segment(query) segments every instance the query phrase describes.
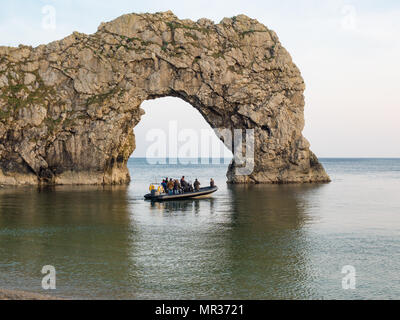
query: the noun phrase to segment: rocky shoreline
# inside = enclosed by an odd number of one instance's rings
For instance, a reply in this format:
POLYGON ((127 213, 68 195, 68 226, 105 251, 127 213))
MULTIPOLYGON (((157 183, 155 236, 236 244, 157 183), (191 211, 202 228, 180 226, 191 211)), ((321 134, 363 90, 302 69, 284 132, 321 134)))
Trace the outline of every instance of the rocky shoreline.
POLYGON ((16 290, 12 290, 0 289, 0 300, 62 300, 64 299, 58 297, 36 293, 29 292, 16 290))

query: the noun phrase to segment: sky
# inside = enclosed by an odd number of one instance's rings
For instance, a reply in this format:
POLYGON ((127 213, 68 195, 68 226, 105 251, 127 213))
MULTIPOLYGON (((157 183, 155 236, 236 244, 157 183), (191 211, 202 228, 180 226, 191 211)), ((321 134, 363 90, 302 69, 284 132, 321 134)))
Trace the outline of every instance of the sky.
MULTIPOLYGON (((277 33, 283 46, 289 51, 294 61, 301 71, 307 87, 305 94, 306 99, 304 136, 310 141, 312 150, 320 157, 400 157, 400 2, 396 0, 323 0, 272 0, 220 1, 216 0, 190 1, 141 1, 115 0, 111 1, 93 0, 0 0, 0 45, 16 46, 21 43, 34 46, 60 39, 75 31, 86 33, 95 33, 100 22, 112 20, 122 14, 133 12, 153 12, 171 10, 181 19, 188 18, 194 20, 205 17, 217 23, 225 17, 230 17, 242 13, 256 19, 277 33)), ((137 145, 136 156, 143 156, 151 142, 146 140, 149 131, 158 126, 167 131, 170 121, 176 121, 179 126, 184 125, 199 131, 209 127, 196 110, 186 103, 176 98, 165 98, 144 102, 142 106, 147 113, 135 130, 137 145)))

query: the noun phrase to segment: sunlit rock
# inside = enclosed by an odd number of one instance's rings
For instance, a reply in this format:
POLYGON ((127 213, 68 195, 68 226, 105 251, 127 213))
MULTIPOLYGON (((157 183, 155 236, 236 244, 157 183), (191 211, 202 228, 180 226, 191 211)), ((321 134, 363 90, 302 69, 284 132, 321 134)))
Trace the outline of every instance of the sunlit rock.
POLYGON ((327 182, 329 178, 315 156, 309 149, 309 144, 302 135, 304 124, 304 82, 298 69, 274 32, 258 22, 243 15, 223 19, 218 25, 205 18, 198 21, 180 20, 171 12, 151 14, 127 14, 107 23, 102 23, 95 34, 87 35, 76 32, 62 40, 34 48, 23 46, 16 48, 0 47, 0 184, 124 184, 130 180, 126 163, 135 148, 133 129, 144 115, 140 105, 145 100, 168 96, 179 97, 198 109, 212 128, 241 129, 255 129, 254 171, 244 176, 235 175, 235 163, 231 164, 227 176, 230 183, 288 183, 327 182))

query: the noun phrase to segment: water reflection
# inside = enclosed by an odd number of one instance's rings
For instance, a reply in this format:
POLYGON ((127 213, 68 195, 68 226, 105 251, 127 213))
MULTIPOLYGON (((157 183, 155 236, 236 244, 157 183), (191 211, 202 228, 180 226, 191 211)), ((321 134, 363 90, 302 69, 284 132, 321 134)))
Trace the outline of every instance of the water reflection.
POLYGON ((199 214, 201 210, 210 212, 211 214, 215 213, 215 198, 208 198, 210 199, 195 200, 197 199, 191 200, 167 201, 161 202, 149 202, 151 210, 156 210, 165 214, 169 213, 180 212, 194 212, 195 214, 199 214))
POLYGON ((128 281, 127 275, 134 273, 134 267, 128 258, 135 249, 134 244, 130 239, 131 234, 135 232, 134 225, 130 224, 126 188, 72 187, 58 187, 54 189, 40 189, 32 188, 0 190, 0 251, 2 259, 1 264, 0 285, 6 287, 40 291, 42 266, 48 264, 55 266, 57 271, 57 289, 55 293, 67 296, 81 295, 88 296, 93 295, 112 294, 118 297, 118 286, 128 281))
POLYGON ((313 285, 314 272, 311 265, 309 255, 310 243, 305 225, 310 218, 306 210, 310 206, 308 194, 316 193, 323 185, 301 186, 292 185, 286 186, 229 186, 232 203, 232 229, 230 235, 231 242, 230 249, 230 268, 232 280, 230 287, 234 289, 231 297, 275 299, 283 298, 288 299, 311 298, 316 296, 313 285))
POLYGON ((310 218, 307 214, 308 194, 316 192, 320 186, 230 186, 225 188, 216 197, 205 200, 191 200, 156 203, 146 202, 132 203, 133 220, 140 225, 134 241, 141 244, 137 249, 137 256, 132 257, 141 273, 137 287, 144 298, 152 297, 161 298, 258 298, 309 298, 315 294, 312 289, 313 273, 310 266, 308 255, 309 243, 304 225, 310 218))
POLYGON ((0 287, 40 291, 41 267, 47 264, 55 265, 57 272, 57 294, 64 296, 110 298, 297 298, 313 297, 314 293, 310 285, 313 276, 307 254, 309 245, 305 225, 307 221, 308 193, 314 193, 319 186, 222 186, 219 192, 211 199, 177 201, 154 203, 145 201, 133 191, 132 187, 58 187, 54 189, 16 189, 0 190, 0 251, 2 259, 0 266, 0 287))

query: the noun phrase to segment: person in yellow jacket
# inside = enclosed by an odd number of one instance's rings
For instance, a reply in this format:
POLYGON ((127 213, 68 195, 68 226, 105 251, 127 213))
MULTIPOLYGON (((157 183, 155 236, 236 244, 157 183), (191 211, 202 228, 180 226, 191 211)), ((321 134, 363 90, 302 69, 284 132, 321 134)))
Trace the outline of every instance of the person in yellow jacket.
POLYGON ((171 177, 167 184, 167 188, 169 193, 172 193, 173 191, 174 185, 174 181, 172 179, 171 177))

